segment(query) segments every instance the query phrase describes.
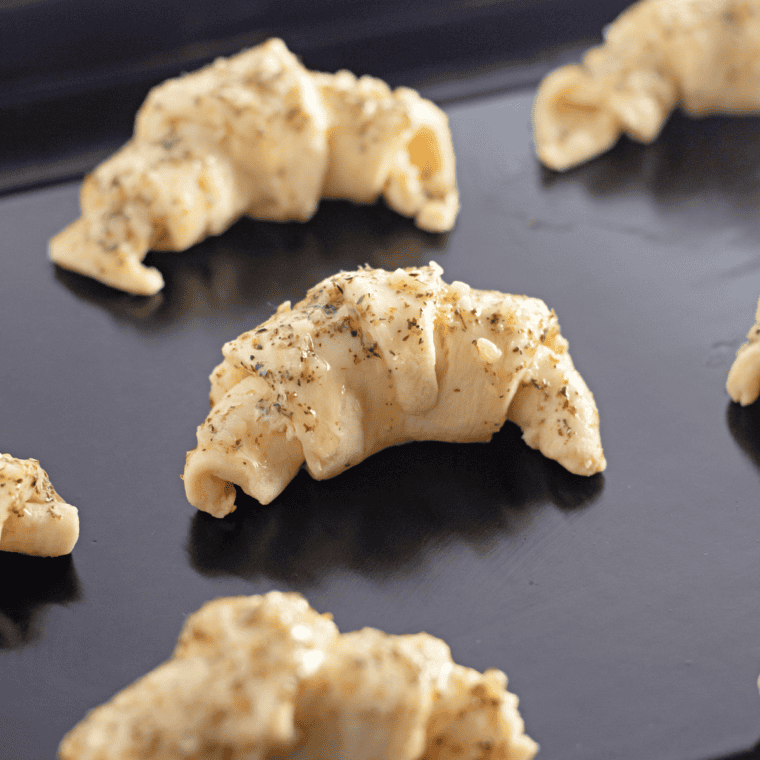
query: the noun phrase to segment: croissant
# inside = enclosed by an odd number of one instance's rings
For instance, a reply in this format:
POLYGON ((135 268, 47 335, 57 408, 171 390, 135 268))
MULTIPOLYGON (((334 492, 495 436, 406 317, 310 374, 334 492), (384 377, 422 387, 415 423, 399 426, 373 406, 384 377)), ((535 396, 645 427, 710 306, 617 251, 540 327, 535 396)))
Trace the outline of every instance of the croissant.
POLYGON ((53 487, 46 472, 35 459, 20 460, 8 454, 0 454, 0 550, 39 556, 59 556, 69 554, 73 549, 79 537, 78 510, 63 501, 53 487))
POLYGON ((610 149, 623 133, 642 143, 651 143, 658 135, 671 112, 678 104, 692 117, 718 113, 751 114, 760 111, 760 0, 640 0, 621 14, 606 31, 604 44, 588 51, 581 66, 568 64, 545 77, 538 90, 533 107, 534 139, 538 158, 547 166, 560 172, 582 163, 610 149))
POLYGON ((530 760, 539 748, 525 733, 516 696, 506 690, 506 675, 494 668, 482 674, 452 662, 449 646, 426 633, 392 636, 371 628, 341 635, 329 615, 318 615, 299 594, 271 592, 263 596, 224 598, 209 602, 187 619, 172 658, 115 696, 111 701, 95 709, 63 739, 58 753, 61 760, 119 760, 123 758, 261 760, 302 760, 329 757, 335 760, 442 760, 455 757, 465 760, 487 757, 497 760, 530 760))
POLYGON ((487 441, 509 418, 522 428, 525 441, 576 474, 589 475, 603 470, 606 464, 600 441, 598 412, 590 390, 574 367, 554 312, 538 299, 473 289, 461 282, 443 283, 438 264, 388 272, 367 267, 351 272, 342 272, 314 286, 294 308, 286 301, 268 321, 223 346, 224 361, 211 373, 211 412, 197 431, 198 446, 187 455, 184 479, 187 497, 194 506, 220 517, 234 510, 235 484, 265 505, 282 491, 304 462, 313 478, 324 479, 339 474, 382 448, 412 440, 487 441))
POLYGON ((748 333, 748 341, 739 348, 737 355, 729 372, 727 382, 727 391, 734 401, 744 406, 754 403, 760 395, 760 301, 759 299, 755 319, 755 324, 748 333))
POLYGON ((160 272, 141 263, 150 249, 183 251, 207 236, 219 234, 244 214, 270 221, 307 220, 315 213, 321 196, 371 204, 382 195, 397 212, 414 218, 418 226, 431 232, 451 229, 459 207, 455 176, 455 159, 446 115, 434 105, 406 87, 393 91, 382 81, 341 71, 334 75, 308 72, 280 39, 272 39, 256 47, 155 87, 137 113, 133 139, 85 178, 81 191, 82 216, 50 240, 50 257, 55 263, 134 294, 152 294, 164 287, 160 272))

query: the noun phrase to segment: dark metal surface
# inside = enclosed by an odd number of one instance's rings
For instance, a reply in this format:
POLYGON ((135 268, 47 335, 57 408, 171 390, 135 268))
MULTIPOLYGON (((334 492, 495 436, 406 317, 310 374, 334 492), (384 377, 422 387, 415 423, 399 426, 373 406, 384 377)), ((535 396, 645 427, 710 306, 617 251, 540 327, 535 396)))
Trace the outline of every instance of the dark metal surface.
POLYGON ((384 208, 326 202, 311 223, 280 225, 247 221, 183 254, 150 254, 168 283, 153 299, 129 297, 53 267, 46 259, 46 240, 77 215, 78 185, 63 184, 1 199, 3 275, 0 279, 0 451, 39 458, 59 492, 80 509, 82 535, 71 559, 0 558, 0 759, 35 760, 53 757, 58 741, 87 711, 168 657, 185 617, 211 597, 279 589, 301 590, 318 610, 331 610, 342 631, 369 625, 396 633, 424 630, 448 640, 457 661, 481 669, 494 665, 506 671, 543 760, 704 760, 738 753, 745 760, 760 735, 760 611, 757 582, 760 565, 760 409, 734 407, 724 391, 726 372, 752 320, 760 287, 758 236, 760 148, 755 119, 672 120, 657 144, 647 148, 624 142, 608 155, 563 177, 538 166, 530 141, 530 90, 447 105, 457 152, 462 211, 452 234, 429 236, 384 208), (299 299, 310 285, 344 267, 414 265, 434 259, 445 268, 445 279, 541 297, 557 312, 575 362, 597 398, 608 470, 592 479, 577 478, 524 446, 512 425, 483 445, 413 444, 383 452, 334 480, 318 483, 303 473, 267 508, 242 499, 238 512, 222 521, 195 512, 186 502, 180 477, 185 455, 207 410, 208 374, 221 357, 221 344, 264 320, 283 299, 299 299))
MULTIPOLYGON (((536 81, 551 64, 551 50, 598 37, 602 28, 628 4, 628 0, 311 0, 133 0, 127 4, 91 0, 4 0, 0 5, 0 193, 75 177, 91 169, 130 136, 134 114, 151 86, 276 35, 282 37, 308 68, 327 71, 348 68, 359 75, 367 73, 386 79, 391 86, 414 85, 430 80, 449 82, 466 71, 488 72, 490 86, 502 87, 517 75, 536 81), (506 68, 505 62, 529 64, 506 68)), ((468 75, 464 92, 473 95, 473 78, 468 75)))

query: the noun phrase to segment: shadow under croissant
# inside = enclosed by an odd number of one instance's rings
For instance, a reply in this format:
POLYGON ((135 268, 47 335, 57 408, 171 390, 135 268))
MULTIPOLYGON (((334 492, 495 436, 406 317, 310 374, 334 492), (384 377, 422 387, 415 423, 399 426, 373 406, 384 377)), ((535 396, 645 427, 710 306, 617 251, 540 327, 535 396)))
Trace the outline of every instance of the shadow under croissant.
POLYGON ((525 532, 533 509, 550 502, 561 509, 579 509, 592 503, 600 495, 604 481, 601 475, 586 478, 573 475, 524 444, 517 426, 509 423, 486 444, 413 443, 383 450, 334 479, 315 482, 304 469, 272 504, 264 507, 238 490, 237 510, 221 520, 199 511, 192 520, 188 548, 192 566, 205 576, 234 575, 248 579, 264 576, 278 581, 312 585, 336 568, 346 568, 368 575, 381 577, 411 572, 427 549, 454 540, 466 541, 483 552, 503 536, 525 532))
POLYGON ((387 269, 425 264, 446 249, 449 235, 428 233, 416 228, 412 220, 398 215, 380 202, 368 207, 342 201, 323 201, 316 215, 308 222, 266 222, 243 217, 220 236, 208 238, 184 252, 150 252, 144 262, 161 270, 166 288, 153 296, 134 296, 111 288, 84 276, 56 268, 56 279, 78 297, 107 310, 117 319, 151 331, 211 314, 218 315, 258 307, 263 309, 259 321, 265 320, 282 300, 300 300, 313 285, 341 269, 352 270, 365 263, 387 269))
POLYGON ((743 407, 739 403, 729 402, 726 412, 726 418, 729 429, 734 439, 759 470, 760 468, 760 403, 756 403, 743 407))
POLYGON ((66 604, 80 599, 80 586, 71 555, 52 558, 33 557, 9 552, 0 552, 0 577, 6 579, 0 587, 0 650, 23 646, 35 639, 39 633, 38 616, 43 606, 49 604, 66 604))
POLYGON ((541 166, 541 183, 547 189, 558 189, 565 185, 581 185, 593 196, 606 199, 641 192, 667 206, 680 207, 683 203, 706 195, 723 202, 727 213, 744 218, 755 218, 759 204, 756 178, 760 160, 760 143, 757 139, 758 116, 714 116, 696 119, 677 110, 668 120, 658 138, 650 145, 643 145, 623 136, 610 151, 565 173, 558 173, 541 166))
POLYGON ((718 758, 709 758, 709 760, 760 760, 760 740, 753 747, 745 751, 735 754, 718 758))

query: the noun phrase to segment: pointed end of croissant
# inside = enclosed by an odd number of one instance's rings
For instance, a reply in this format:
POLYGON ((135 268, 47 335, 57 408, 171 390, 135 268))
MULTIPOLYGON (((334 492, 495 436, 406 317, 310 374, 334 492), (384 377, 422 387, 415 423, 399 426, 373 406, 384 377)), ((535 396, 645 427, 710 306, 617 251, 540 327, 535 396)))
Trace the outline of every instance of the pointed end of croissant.
POLYGON ((52 238, 49 243, 49 256, 52 261, 63 268, 96 279, 113 288, 137 295, 154 295, 164 287, 163 277, 157 269, 144 266, 138 256, 106 250, 98 241, 90 236, 89 221, 86 217, 80 217, 52 238))
POLYGON ((276 467, 265 461, 257 461, 255 447, 245 446, 246 452, 230 457, 223 447, 213 447, 205 449, 198 448, 188 453, 183 479, 187 498, 191 504, 201 510, 220 518, 235 511, 236 488, 238 484, 244 492, 263 505, 271 503, 284 489, 299 468, 303 458, 283 457, 276 467))
POLYGON ((236 507, 235 502, 236 494, 234 483, 221 477, 215 473, 214 468, 208 465, 206 457, 196 449, 188 453, 187 462, 183 477, 186 495, 189 502, 198 509, 206 512, 215 517, 221 518, 235 511, 236 507))
POLYGON ((19 513, 11 512, 1 527, 0 538, 0 550, 42 557, 57 557, 71 554, 79 538, 79 518, 77 508, 64 502, 56 502, 51 504, 27 503, 19 513))
POLYGON ((741 347, 729 372, 726 385, 727 390, 733 401, 744 406, 754 403, 760 395, 760 343, 749 343, 741 347))

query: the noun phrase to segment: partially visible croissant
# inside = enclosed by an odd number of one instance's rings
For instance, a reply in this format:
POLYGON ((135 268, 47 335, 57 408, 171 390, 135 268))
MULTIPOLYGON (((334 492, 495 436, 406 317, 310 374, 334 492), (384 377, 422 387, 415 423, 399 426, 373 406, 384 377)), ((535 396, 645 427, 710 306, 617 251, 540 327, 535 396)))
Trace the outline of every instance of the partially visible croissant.
POLYGON ((640 142, 649 143, 657 137, 671 112, 678 104, 693 117, 719 113, 748 114, 760 112, 760 0, 640 0, 621 14, 606 31, 604 44, 588 51, 581 66, 565 65, 544 78, 536 95, 533 112, 535 146, 539 159, 547 166, 560 172, 582 163, 610 149, 623 133, 640 142))
POLYGON ((220 518, 235 509, 235 484, 265 505, 273 500, 291 480, 304 462, 314 479, 333 477, 384 447, 413 440, 486 441, 509 419, 521 426, 525 441, 576 474, 589 475, 603 470, 606 464, 600 441, 598 411, 590 390, 574 367, 554 312, 538 299, 473 289, 461 282, 443 283, 439 265, 389 271, 368 268, 336 274, 315 286, 295 308, 284 302, 267 322, 223 346, 224 361, 211 374, 211 412, 198 430, 198 446, 188 454, 184 476, 186 494, 191 504, 220 518))
POLYGON ((65 502, 54 489, 46 472, 35 459, 22 460, 7 454, 0 454, 0 550, 39 556, 58 556, 69 554, 78 540, 79 532, 78 510, 65 502))
POLYGON ((747 335, 748 341, 739 348, 738 352, 727 378, 727 390, 732 399, 744 406, 754 403, 760 395, 760 299, 756 310, 755 323, 747 335))
POLYGON ((159 270, 141 264, 149 249, 182 251, 209 235, 219 234, 244 214, 269 221, 309 220, 322 197, 349 199, 358 203, 372 203, 382 195, 397 212, 414 218, 418 226, 431 232, 451 229, 459 208, 454 155, 446 114, 407 87, 392 91, 383 81, 342 71, 334 75, 307 71, 279 38, 153 88, 137 114, 133 139, 86 177, 81 192, 82 216, 50 240, 50 256, 55 263, 134 294, 153 294, 164 286, 159 270))
POLYGON ((60 760, 359 760, 532 760, 539 747, 525 732, 516 696, 506 690, 506 674, 493 668, 483 673, 453 662, 446 642, 427 634, 389 635, 371 627, 341 635, 329 614, 318 615, 299 594, 271 592, 263 596, 221 598, 207 603, 187 619, 171 658, 91 712, 63 738, 59 751, 60 760))

